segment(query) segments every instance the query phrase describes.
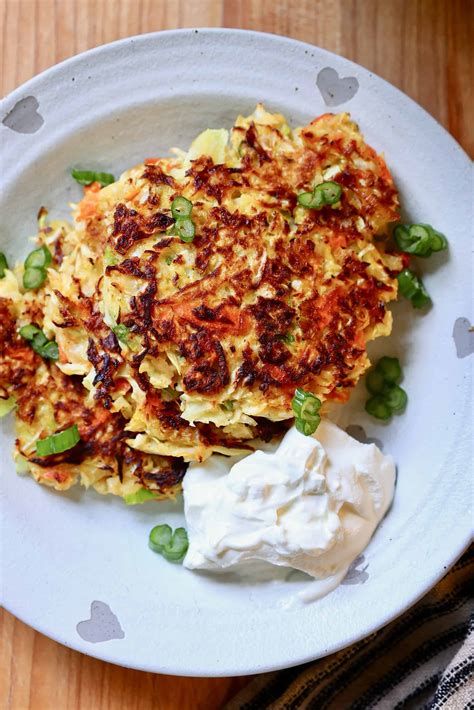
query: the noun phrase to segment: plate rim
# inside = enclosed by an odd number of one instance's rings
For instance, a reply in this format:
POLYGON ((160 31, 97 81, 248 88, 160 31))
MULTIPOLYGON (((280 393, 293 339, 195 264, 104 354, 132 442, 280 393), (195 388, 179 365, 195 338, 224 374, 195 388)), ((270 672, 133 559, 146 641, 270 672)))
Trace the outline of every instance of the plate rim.
MULTIPOLYGON (((424 119, 436 124, 437 130, 441 130, 449 140, 461 159, 471 162, 468 154, 444 126, 414 100, 389 82, 360 64, 318 46, 282 35, 245 29, 195 27, 156 31, 127 37, 89 49, 66 59, 44 70, 13 90, 0 100, 0 111, 8 113, 14 105, 37 85, 46 79, 54 78, 55 73, 65 67, 77 65, 106 51, 110 52, 120 48, 129 46, 133 43, 158 38, 188 35, 198 32, 209 36, 216 35, 249 35, 264 39, 271 38, 284 43, 318 51, 320 55, 329 61, 342 59, 350 66, 376 80, 400 97, 414 105, 418 111, 422 112, 424 119)), ((397 618, 418 601, 447 573, 447 569, 441 569, 425 583, 422 588, 398 605, 397 610, 384 616, 376 626, 372 625, 351 635, 350 639, 334 644, 318 655, 308 653, 289 663, 263 665, 257 668, 238 669, 233 672, 226 668, 221 671, 215 669, 211 672, 193 672, 192 675, 198 677, 227 677, 244 674, 249 675, 284 668, 288 668, 320 658, 338 651, 366 637, 397 618)), ((105 646, 95 647, 86 650, 63 639, 61 635, 44 628, 42 624, 31 623, 25 614, 18 615, 13 605, 4 604, 6 610, 37 631, 67 647, 101 660, 128 668, 138 668, 145 671, 180 676, 189 675, 184 671, 158 665, 154 663, 134 665, 122 659, 119 647, 110 647, 110 653, 105 646)), ((449 559, 444 562, 449 569, 469 545, 472 536, 468 532, 467 536, 453 549, 449 559)))

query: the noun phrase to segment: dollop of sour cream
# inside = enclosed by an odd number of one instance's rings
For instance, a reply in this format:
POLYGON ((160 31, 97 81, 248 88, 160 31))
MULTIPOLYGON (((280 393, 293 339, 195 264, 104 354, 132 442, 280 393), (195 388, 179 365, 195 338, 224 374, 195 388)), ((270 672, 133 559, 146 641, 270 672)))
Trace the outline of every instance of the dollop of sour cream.
POLYGON ((330 591, 343 579, 351 562, 363 551, 392 501, 395 481, 395 466, 392 458, 383 454, 374 444, 361 444, 328 420, 323 420, 313 437, 305 437, 294 428, 289 430, 276 450, 270 452, 258 451, 238 460, 215 456, 200 464, 191 464, 183 481, 184 505, 190 547, 183 562, 187 568, 219 571, 257 560, 302 571, 319 580, 317 587, 307 598, 321 596, 330 591))

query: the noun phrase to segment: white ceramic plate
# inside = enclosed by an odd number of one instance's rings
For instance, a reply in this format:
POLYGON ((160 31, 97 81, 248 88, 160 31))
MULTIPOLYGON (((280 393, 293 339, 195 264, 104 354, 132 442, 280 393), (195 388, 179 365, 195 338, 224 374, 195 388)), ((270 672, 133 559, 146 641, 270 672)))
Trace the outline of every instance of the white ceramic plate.
POLYGON ((327 111, 350 111, 371 145, 385 154, 399 188, 408 217, 430 223, 449 237, 450 251, 423 263, 424 280, 436 304, 427 315, 414 312, 409 304, 396 304, 394 335, 377 342, 378 352, 400 356, 410 400, 407 412, 384 427, 363 414, 361 391, 340 415, 343 425, 360 425, 396 457, 399 471, 395 502, 359 564, 335 592, 313 605, 288 607, 286 600, 305 584, 299 580, 253 582, 229 577, 217 579, 169 564, 147 549, 147 533, 154 524, 167 521, 174 525, 182 521, 180 503, 127 508, 120 500, 78 490, 61 495, 15 474, 10 458, 12 423, 3 423, 1 488, 3 521, 2 588, 5 607, 36 629, 66 645, 108 661, 145 670, 186 675, 225 675, 254 673, 304 662, 340 649, 389 622, 423 595, 458 557, 469 542, 470 469, 472 458, 469 427, 469 397, 474 333, 468 331, 471 281, 467 263, 470 248, 470 161, 453 139, 415 103, 367 70, 320 49, 277 36, 228 30, 180 30, 131 38, 93 50, 58 65, 25 84, 4 100, 1 108, 2 176, 0 249, 12 260, 29 252, 27 237, 35 232, 36 211, 43 204, 54 214, 64 214, 68 201, 80 198, 81 190, 69 176, 71 166, 98 168, 117 173, 149 156, 167 153, 170 146, 187 147, 193 136, 206 127, 230 126, 238 113, 251 113, 257 101, 285 114, 294 126, 327 111))

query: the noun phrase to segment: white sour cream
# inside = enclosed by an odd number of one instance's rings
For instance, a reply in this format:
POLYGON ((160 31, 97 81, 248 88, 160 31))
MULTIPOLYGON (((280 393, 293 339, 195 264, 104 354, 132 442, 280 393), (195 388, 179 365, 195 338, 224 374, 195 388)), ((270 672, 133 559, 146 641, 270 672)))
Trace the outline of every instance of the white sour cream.
POLYGON ((391 457, 383 455, 374 444, 360 444, 327 419, 322 421, 314 437, 305 437, 294 428, 290 429, 274 452, 257 451, 237 461, 214 455, 203 464, 191 464, 183 482, 184 504, 189 541, 189 548, 183 564, 190 569, 222 570, 256 560, 304 571, 319 581, 306 598, 320 597, 332 590, 344 577, 350 564, 366 547, 375 529, 387 510, 393 497, 396 468, 391 457))

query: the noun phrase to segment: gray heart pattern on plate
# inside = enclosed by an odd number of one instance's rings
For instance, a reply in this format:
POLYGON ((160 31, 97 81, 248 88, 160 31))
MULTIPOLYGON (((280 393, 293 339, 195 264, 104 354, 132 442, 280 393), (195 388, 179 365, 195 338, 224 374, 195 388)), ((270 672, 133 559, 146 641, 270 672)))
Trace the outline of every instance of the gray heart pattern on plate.
POLYGON ((474 326, 472 326, 468 318, 460 317, 455 320, 452 335, 455 343, 457 358, 463 358, 474 353, 474 326))
POLYGON ((95 601, 91 602, 90 619, 81 621, 77 624, 76 629, 79 635, 83 640, 93 643, 103 642, 115 639, 122 639, 126 636, 117 618, 108 605, 100 601, 95 601))
POLYGON ((323 99, 327 106, 336 106, 347 102, 353 98, 359 89, 359 81, 354 77, 347 77, 341 78, 335 69, 328 67, 321 70, 318 74, 316 82, 323 99))
POLYGON ((364 555, 360 555, 353 561, 348 570, 346 577, 342 580, 341 585, 349 585, 362 584, 366 582, 369 577, 368 571, 366 571, 368 567, 368 563, 363 566, 365 559, 364 555))
POLYGON ((2 124, 14 131, 24 134, 31 134, 36 132, 40 129, 44 122, 43 116, 38 112, 39 104, 35 96, 29 96, 18 101, 10 112, 2 119, 2 124))

